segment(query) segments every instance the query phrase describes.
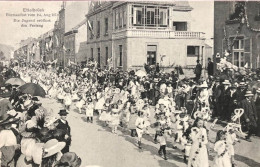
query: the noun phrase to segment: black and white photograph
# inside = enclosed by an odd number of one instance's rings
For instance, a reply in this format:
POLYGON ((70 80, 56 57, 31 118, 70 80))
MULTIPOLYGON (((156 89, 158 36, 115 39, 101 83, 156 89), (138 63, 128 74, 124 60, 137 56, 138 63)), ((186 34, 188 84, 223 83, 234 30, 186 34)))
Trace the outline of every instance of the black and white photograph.
POLYGON ((153 0, 149 1, 135 0, 120 0, 116 1, 106 0, 61 0, 0 0, 0 167, 260 167, 260 1, 202 0, 153 0))

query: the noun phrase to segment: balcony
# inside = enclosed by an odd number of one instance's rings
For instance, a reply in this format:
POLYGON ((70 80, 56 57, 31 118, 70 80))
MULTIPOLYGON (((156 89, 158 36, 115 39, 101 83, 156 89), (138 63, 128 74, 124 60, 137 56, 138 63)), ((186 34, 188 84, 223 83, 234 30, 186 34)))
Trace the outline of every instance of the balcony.
POLYGON ((206 33, 200 32, 181 31, 163 30, 149 30, 131 29, 127 29, 129 30, 114 31, 111 38, 116 39, 128 37, 136 37, 143 38, 141 37, 148 38, 158 38, 163 39, 161 38, 168 39, 205 39, 204 34, 206 33))

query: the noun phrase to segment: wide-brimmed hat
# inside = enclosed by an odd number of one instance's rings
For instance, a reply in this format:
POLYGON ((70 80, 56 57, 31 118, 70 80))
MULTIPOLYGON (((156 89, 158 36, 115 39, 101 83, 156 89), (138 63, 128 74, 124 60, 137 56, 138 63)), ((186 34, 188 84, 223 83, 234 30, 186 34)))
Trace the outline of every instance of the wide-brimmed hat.
POLYGON ((79 167, 81 164, 81 158, 77 156, 77 154, 73 152, 68 152, 64 154, 63 154, 61 158, 57 163, 55 166, 58 167, 63 167, 67 166, 72 167, 79 167))
POLYGON ((260 88, 259 88, 255 91, 258 93, 260 93, 260 88))
POLYGON ((58 114, 62 116, 65 115, 69 114, 65 109, 61 109, 63 110, 60 110, 58 114))
POLYGON ((221 83, 225 85, 230 85, 231 84, 229 80, 225 80, 221 83))
POLYGON ((52 139, 48 141, 44 144, 43 149, 44 149, 44 153, 43 158, 46 158, 51 156, 59 152, 65 147, 66 143, 64 142, 59 142, 59 141, 55 139, 52 139))
POLYGON ((245 87, 246 85, 246 83, 244 82, 240 82, 239 85, 239 87, 245 87))
POLYGON ((245 97, 246 96, 253 96, 255 95, 251 92, 253 91, 246 91, 245 97))

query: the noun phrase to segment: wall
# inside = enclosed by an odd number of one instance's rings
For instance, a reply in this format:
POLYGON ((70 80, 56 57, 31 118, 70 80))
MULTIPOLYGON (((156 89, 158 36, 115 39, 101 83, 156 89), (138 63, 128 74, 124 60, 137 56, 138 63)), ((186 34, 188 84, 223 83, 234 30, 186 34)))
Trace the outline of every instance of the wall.
POLYGON ((168 39, 136 38, 128 38, 128 62, 128 68, 132 65, 137 66, 143 66, 145 62, 146 63, 147 48, 146 50, 147 45, 157 45, 157 57, 156 59, 157 63, 161 63, 162 66, 169 66, 173 64, 175 65, 188 66, 196 65, 196 63, 197 57, 187 57, 187 47, 188 45, 195 46, 200 46, 200 54, 202 54, 201 50, 201 46, 204 46, 204 40, 192 39, 168 39), (160 62, 160 55, 165 55, 167 56, 163 58, 163 62, 160 62))
POLYGON ((91 16, 88 16, 88 18, 90 22, 93 21, 93 32, 95 35, 91 40, 91 36, 92 32, 91 32, 88 27, 87 32, 87 52, 86 57, 87 55, 87 61, 90 57, 91 59, 91 48, 93 48, 93 52, 94 58, 97 62, 98 58, 97 51, 97 48, 100 48, 101 64, 101 68, 105 68, 104 67, 106 63, 106 52, 105 47, 108 47, 108 56, 109 58, 112 57, 112 41, 113 23, 112 8, 111 8, 104 10, 99 13, 96 14, 91 16), (97 35, 97 21, 100 21, 100 35, 97 39, 96 33, 97 35), (108 34, 105 34, 105 18, 108 18, 108 34))

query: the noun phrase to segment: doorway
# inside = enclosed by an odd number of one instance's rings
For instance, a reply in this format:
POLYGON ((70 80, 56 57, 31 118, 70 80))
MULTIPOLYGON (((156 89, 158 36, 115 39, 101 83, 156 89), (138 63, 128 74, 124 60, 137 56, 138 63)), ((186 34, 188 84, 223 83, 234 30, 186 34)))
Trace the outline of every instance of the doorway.
POLYGON ((147 48, 147 65, 155 65, 156 63, 157 48, 157 46, 155 45, 148 45, 147 48))

